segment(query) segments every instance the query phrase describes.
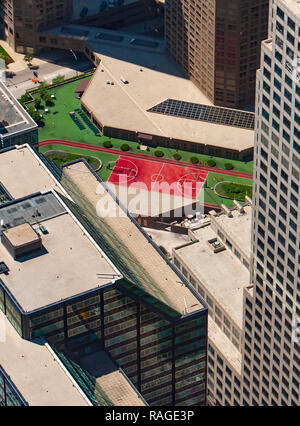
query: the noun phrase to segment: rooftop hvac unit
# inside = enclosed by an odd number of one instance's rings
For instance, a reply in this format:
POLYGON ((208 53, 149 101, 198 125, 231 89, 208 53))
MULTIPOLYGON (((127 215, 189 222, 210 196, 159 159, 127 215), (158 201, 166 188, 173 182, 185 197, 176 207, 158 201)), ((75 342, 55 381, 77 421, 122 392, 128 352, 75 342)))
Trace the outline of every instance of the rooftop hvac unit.
POLYGON ((243 207, 237 200, 233 200, 234 205, 236 206, 240 213, 244 213, 245 211, 243 207))

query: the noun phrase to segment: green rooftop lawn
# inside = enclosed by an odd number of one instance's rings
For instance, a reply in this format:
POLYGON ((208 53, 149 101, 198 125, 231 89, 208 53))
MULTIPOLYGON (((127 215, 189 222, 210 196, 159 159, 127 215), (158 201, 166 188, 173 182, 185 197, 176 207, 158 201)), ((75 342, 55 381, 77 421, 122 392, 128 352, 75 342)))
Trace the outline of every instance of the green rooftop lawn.
POLYGON ((45 155, 50 159, 59 165, 61 165, 77 160, 81 158, 84 158, 91 167, 95 170, 99 169, 101 164, 101 163, 100 159, 94 157, 71 153, 69 152, 57 150, 46 151, 45 155))
POLYGON ((245 201, 245 197, 246 195, 252 198, 252 186, 238 183, 230 182, 226 181, 228 182, 220 182, 216 185, 215 190, 215 191, 219 196, 223 197, 227 197, 231 199, 235 199, 239 201, 245 201))
POLYGON ((238 198, 233 193, 229 192, 225 195, 234 198, 232 199, 224 198, 219 196, 214 193, 214 186, 219 183, 225 181, 230 182, 234 184, 243 185, 244 189, 249 191, 249 186, 252 186, 252 180, 228 175, 224 174, 209 172, 206 179, 205 187, 203 187, 198 196, 198 199, 207 203, 218 205, 222 204, 222 203, 229 207, 233 207, 233 199, 238 198))

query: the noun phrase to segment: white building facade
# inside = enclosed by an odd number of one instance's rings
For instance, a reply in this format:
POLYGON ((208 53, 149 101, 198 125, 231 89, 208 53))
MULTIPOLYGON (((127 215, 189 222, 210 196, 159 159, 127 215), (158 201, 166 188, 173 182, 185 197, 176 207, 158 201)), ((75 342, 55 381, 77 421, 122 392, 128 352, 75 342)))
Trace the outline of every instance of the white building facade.
POLYGON ((261 67, 257 74, 256 107, 256 130, 255 135, 252 239, 252 264, 250 270, 251 280, 254 284, 252 292, 246 292, 244 311, 244 342, 242 363, 243 405, 300 405, 300 348, 297 335, 297 322, 300 317, 300 299, 299 240, 300 224, 299 196, 300 148, 300 82, 298 78, 300 61, 300 3, 296 0, 271 0, 270 9, 269 39, 262 42, 261 67))

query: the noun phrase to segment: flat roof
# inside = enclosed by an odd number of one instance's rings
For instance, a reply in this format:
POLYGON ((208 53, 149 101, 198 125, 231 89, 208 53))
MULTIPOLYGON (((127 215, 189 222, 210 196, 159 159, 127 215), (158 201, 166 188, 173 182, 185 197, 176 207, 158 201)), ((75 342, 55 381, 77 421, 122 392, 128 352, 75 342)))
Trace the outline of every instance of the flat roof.
POLYGON ((231 250, 226 247, 224 251, 216 253, 209 247, 208 241, 217 237, 211 226, 206 226, 198 230, 197 234, 198 242, 192 243, 173 249, 179 257, 186 265, 196 278, 198 277, 200 281, 213 296, 216 300, 241 329, 242 326, 243 314, 243 288, 249 285, 249 272, 245 266, 235 257, 231 250))
POLYGON ((79 360, 81 367, 88 371, 92 376, 96 378, 96 382, 100 385, 103 391, 107 394, 115 406, 143 406, 147 405, 139 395, 136 389, 129 382, 105 352, 106 351, 99 351, 90 355, 86 355, 79 360))
POLYGON ((14 199, 25 197, 34 193, 46 191, 50 188, 58 189, 58 188, 51 174, 45 166, 41 162, 38 156, 27 145, 23 145, 6 150, 0 152, 0 179, 1 183, 14 199))
POLYGON ((107 186, 99 181, 93 173, 86 173, 89 169, 83 161, 63 167, 63 174, 62 183, 72 197, 75 193, 77 203, 85 210, 93 214, 94 225, 102 234, 115 253, 120 253, 125 260, 127 269, 134 274, 145 291, 183 315, 186 313, 186 308, 189 313, 203 309, 203 305, 184 284, 162 256, 158 252, 151 243, 131 219, 124 212, 112 196, 107 193, 107 186))
POLYGON ((0 324, 4 329, 5 339, 0 339, 0 364, 23 397, 29 405, 38 406, 86 406, 91 405, 69 378, 42 340, 37 339, 30 341, 21 338, 17 332, 9 322, 4 314, 0 310, 0 324))
POLYGON ((3 245, 0 245, 0 259, 9 267, 9 274, 0 277, 24 311, 28 312, 85 292, 112 282, 113 276, 119 274, 99 249, 90 239, 88 235, 76 222, 72 215, 66 211, 65 213, 32 225, 38 233, 40 224, 44 226, 48 233, 41 234, 42 242, 42 251, 29 254, 18 260, 14 260, 3 245))
MULTIPOLYGON (((252 207, 249 205, 243 205, 244 212, 245 213, 241 214, 238 209, 231 210, 231 217, 227 216, 227 214, 223 213, 218 214, 211 217, 212 221, 216 222, 216 226, 220 227, 225 232, 225 236, 227 234, 245 255, 249 260, 251 255, 251 245, 252 213, 252 207)), ((202 233, 200 228, 197 230, 193 230, 193 234, 196 238, 201 237, 202 233)))
POLYGON ((10 137, 16 133, 27 131, 38 128, 37 124, 34 121, 16 99, 5 85, 4 83, 0 81, 0 133, 3 138, 10 137))

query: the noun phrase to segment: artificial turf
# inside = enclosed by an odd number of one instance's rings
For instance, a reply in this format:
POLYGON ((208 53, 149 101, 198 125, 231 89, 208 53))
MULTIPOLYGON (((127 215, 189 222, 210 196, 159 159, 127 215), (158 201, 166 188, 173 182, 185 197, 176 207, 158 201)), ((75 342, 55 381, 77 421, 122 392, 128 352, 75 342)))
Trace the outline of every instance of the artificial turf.
POLYGON ((69 146, 59 145, 48 145, 40 148, 39 151, 44 154, 48 151, 57 151, 57 150, 85 157, 89 157, 94 156, 102 161, 102 168, 97 173, 101 178, 102 180, 107 181, 110 175, 111 171, 107 169, 108 162, 116 161, 118 158, 118 156, 113 154, 87 150, 78 148, 74 148, 69 146))

